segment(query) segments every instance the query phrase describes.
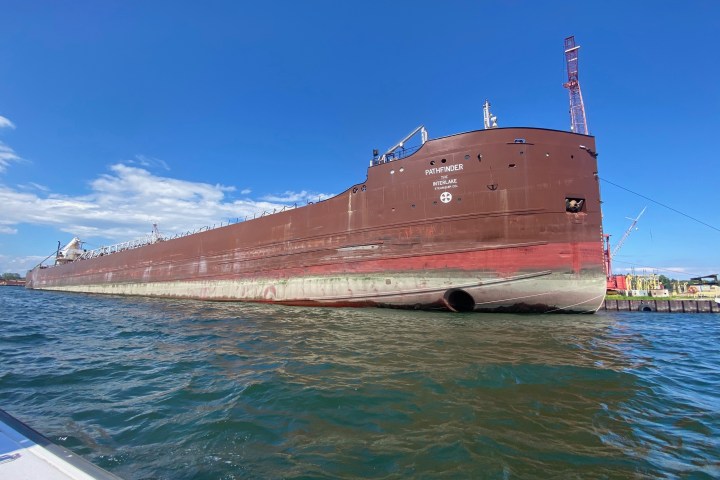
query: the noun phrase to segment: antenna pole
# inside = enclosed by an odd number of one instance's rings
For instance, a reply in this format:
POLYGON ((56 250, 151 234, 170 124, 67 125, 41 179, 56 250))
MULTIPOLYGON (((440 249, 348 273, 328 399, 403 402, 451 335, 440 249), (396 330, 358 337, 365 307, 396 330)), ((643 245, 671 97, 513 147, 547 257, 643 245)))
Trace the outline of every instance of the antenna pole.
POLYGON ((490 108, 490 104, 489 100, 486 100, 483 105, 484 128, 487 129, 493 128, 497 128, 497 117, 492 115, 490 108))

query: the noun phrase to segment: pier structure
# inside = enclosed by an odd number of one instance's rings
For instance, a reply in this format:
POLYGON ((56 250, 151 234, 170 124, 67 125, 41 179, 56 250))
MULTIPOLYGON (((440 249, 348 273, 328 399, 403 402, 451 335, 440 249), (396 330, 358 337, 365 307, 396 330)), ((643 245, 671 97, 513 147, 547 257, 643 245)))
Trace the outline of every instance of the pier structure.
POLYGON ((646 299, 642 300, 620 299, 605 299, 599 311, 624 311, 647 312, 684 313, 720 313, 720 304, 714 299, 707 300, 669 299, 646 299))

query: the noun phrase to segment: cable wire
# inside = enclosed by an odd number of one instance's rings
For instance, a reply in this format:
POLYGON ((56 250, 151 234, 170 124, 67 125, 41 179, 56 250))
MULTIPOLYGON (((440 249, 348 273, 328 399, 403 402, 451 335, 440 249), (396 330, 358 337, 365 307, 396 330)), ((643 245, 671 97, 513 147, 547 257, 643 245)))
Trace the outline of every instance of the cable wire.
POLYGON ((639 193, 633 191, 627 188, 610 181, 604 178, 598 176, 599 179, 614 186, 652 202, 690 219, 701 224, 719 232, 720 232, 720 228, 716 227, 698 219, 676 209, 655 200, 639 193))

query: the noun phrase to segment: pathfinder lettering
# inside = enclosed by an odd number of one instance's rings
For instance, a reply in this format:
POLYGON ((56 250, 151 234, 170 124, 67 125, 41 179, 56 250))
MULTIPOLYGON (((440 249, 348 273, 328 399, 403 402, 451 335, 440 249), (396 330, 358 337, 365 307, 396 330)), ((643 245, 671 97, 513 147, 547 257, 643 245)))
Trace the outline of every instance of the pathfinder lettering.
POLYGON ((456 164, 452 165, 437 167, 425 170, 425 175, 430 175, 443 173, 463 170, 463 164, 456 164))

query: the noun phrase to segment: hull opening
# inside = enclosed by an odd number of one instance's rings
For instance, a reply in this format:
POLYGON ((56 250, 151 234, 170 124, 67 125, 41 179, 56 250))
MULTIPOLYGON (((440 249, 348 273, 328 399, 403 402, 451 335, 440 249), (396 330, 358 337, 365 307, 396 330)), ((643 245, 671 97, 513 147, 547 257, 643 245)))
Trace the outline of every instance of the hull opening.
POLYGON ((444 303, 452 312, 472 312, 475 306, 475 302, 472 296, 464 290, 458 289, 451 289, 446 291, 443 297, 444 303))

